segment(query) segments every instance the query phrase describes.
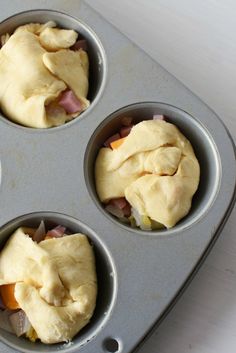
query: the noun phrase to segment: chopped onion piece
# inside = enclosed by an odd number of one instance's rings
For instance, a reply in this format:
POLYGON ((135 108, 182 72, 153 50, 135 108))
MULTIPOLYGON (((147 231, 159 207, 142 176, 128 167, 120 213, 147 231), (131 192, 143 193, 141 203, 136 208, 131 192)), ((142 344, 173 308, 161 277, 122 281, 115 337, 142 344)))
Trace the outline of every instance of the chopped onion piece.
POLYGON ((141 223, 141 216, 138 212, 137 210, 132 207, 131 210, 131 214, 135 221, 137 226, 139 227, 141 223))
POLYGON ((126 206, 122 209, 123 212, 125 217, 130 217, 131 213, 131 207, 129 203, 127 202, 126 206))
POLYGON ((126 199, 123 197, 119 198, 118 198, 110 200, 109 204, 119 208, 120 209, 124 209, 126 207, 127 203, 126 199))
POLYGON ((115 206, 110 204, 108 204, 105 208, 106 210, 114 216, 118 218, 122 218, 124 215, 122 211, 122 210, 115 206))
POLYGON ((128 226, 130 222, 128 217, 122 217, 118 218, 120 222, 125 223, 126 223, 128 226))
POLYGON ((88 47, 87 46, 87 41, 84 39, 79 39, 81 40, 77 40, 75 44, 69 48, 72 50, 77 50, 81 49, 85 51, 87 51, 88 47))
POLYGON ((62 93, 60 98, 58 104, 63 107, 68 114, 72 114, 74 113, 81 112, 82 110, 82 105, 79 99, 77 98, 72 90, 67 90, 62 93))
POLYGON ((117 133, 115 134, 110 137, 104 142, 104 146, 106 147, 110 147, 110 143, 114 142, 115 141, 120 139, 120 135, 121 134, 117 133))
POLYGON ((153 115, 153 120, 165 120, 165 119, 164 115, 160 115, 156 114, 157 115, 153 115))
POLYGON ((14 333, 13 329, 10 322, 10 317, 14 312, 14 311, 6 309, 7 310, 0 311, 0 328, 3 329, 8 332, 13 333, 14 333))
POLYGON ((130 216, 131 214, 131 207, 130 205, 124 197, 120 197, 122 198, 111 199, 105 208, 108 212, 120 219, 122 219, 130 216))
POLYGON ((32 239, 38 243, 44 239, 46 232, 44 221, 42 220, 40 223, 40 224, 33 236, 32 239))
POLYGON ((19 311, 11 315, 10 315, 9 319, 12 326, 13 330, 18 337, 24 334, 30 329, 31 325, 24 311, 23 310, 19 310, 19 311))
POLYGON ((139 227, 143 230, 150 230, 152 229, 151 225, 151 221, 149 217, 145 215, 140 215, 137 210, 132 207, 131 210, 131 214, 134 218, 138 227, 139 227))
POLYGON ((58 225, 58 226, 52 229, 47 232, 46 236, 56 238, 63 237, 65 233, 66 229, 64 226, 58 225))
POLYGON ((46 106, 45 107, 46 114, 48 118, 56 118, 58 119, 64 116, 66 113, 65 109, 61 106, 57 105, 54 101, 53 103, 51 103, 46 106))

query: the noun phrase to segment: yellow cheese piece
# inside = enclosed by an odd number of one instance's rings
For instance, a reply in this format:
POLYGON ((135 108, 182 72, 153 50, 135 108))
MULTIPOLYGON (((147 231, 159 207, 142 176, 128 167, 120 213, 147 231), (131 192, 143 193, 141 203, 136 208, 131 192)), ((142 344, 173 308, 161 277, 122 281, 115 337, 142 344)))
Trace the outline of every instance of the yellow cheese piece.
POLYGON ((113 150, 119 148, 120 145, 124 142, 125 138, 124 136, 123 138, 121 138, 110 143, 110 145, 113 150))
POLYGON ((156 222, 164 224, 168 228, 172 227, 190 211, 192 197, 196 191, 199 183, 200 171, 199 164, 190 143, 178 129, 175 125, 162 120, 147 120, 135 125, 120 147, 114 150, 107 148, 103 148, 99 151, 95 166, 95 176, 97 192, 99 197, 102 202, 106 202, 111 199, 125 196, 131 206, 137 210, 141 216, 147 216, 156 222))
POLYGON ((24 234, 23 229, 21 227, 15 231, 6 244, 0 255, 0 284, 6 284, 12 282, 16 282, 15 291, 15 297, 20 306, 25 312, 38 337, 45 343, 54 343, 71 340, 76 333, 89 322, 95 307, 97 289, 94 254, 86 236, 82 234, 75 234, 56 239, 54 238, 37 243, 33 242, 31 238, 24 234))

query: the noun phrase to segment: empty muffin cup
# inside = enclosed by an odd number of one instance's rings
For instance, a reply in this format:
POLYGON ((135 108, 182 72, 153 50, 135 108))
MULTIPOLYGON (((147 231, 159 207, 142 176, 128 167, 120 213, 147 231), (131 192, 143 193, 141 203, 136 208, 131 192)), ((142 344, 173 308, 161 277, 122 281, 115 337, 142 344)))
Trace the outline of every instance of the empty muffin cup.
MULTIPOLYGON (((81 233, 86 235, 93 249, 95 256, 96 269, 98 286, 97 291, 97 299, 95 309, 92 317, 87 325, 68 343, 46 344, 37 341, 33 343, 28 338, 18 337, 14 334, 2 328, 0 330, 0 339, 12 348, 22 352, 66 352, 76 352, 96 336, 109 319, 116 297, 117 279, 114 264, 111 256, 105 245, 99 238, 96 233, 84 224, 77 220, 69 216, 52 212, 37 212, 19 217, 9 222, 0 229, 0 237, 1 241, 0 246, 3 248, 7 240, 18 227, 37 228, 41 221, 44 221, 46 229, 51 229, 58 225, 64 226, 69 234, 81 233)), ((22 249, 22 254, 24 253, 24 249, 22 249)), ((0 327, 3 327, 2 323, 0 327)))
POLYGON ((89 192, 93 200, 101 212, 116 224, 125 228, 143 234, 145 231, 148 234, 170 234, 188 227, 196 222, 205 215, 207 211, 211 206, 216 196, 219 189, 221 178, 221 166, 218 153, 217 148, 208 130, 204 127, 200 121, 200 117, 195 118, 186 112, 178 108, 168 104, 155 102, 144 102, 130 105, 122 108, 109 115, 97 128, 93 134, 88 144, 85 156, 84 169, 87 186, 89 192), (187 215, 180 220, 176 225, 171 228, 167 229, 140 230, 136 227, 132 228, 129 223, 121 221, 106 211, 104 204, 101 203, 96 190, 95 175, 95 163, 98 153, 110 137, 115 135, 123 129, 125 124, 129 124, 129 117, 132 117, 132 124, 136 124, 142 121, 156 119, 164 119, 168 122, 174 124, 180 131, 191 143, 200 167, 200 181, 197 190, 193 196, 191 208, 187 215))
POLYGON ((58 11, 48 10, 32 10, 13 15, 0 23, 0 35, 4 57, 11 57, 13 61, 13 67, 9 69, 10 60, 2 60, 1 72, 5 74, 1 84, 7 83, 6 87, 1 88, 6 93, 1 104, 3 112, 2 116, 6 118, 8 123, 13 122, 20 126, 31 128, 48 128, 71 123, 87 115, 99 99, 104 88, 106 77, 106 56, 102 45, 99 39, 92 29, 78 19, 58 11), (13 38, 9 37, 18 27, 28 25, 24 30, 17 31, 13 38), (57 29, 70 30, 59 33, 57 29), (44 26, 31 25, 38 23, 44 26), (28 59, 28 65, 23 61, 28 59), (21 36, 25 37, 21 40, 21 36))

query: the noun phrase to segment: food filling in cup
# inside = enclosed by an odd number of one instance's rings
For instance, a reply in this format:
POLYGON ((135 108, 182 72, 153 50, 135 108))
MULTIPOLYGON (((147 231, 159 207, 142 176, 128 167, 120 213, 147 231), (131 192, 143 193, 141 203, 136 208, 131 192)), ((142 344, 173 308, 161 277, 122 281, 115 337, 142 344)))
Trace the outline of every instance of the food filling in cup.
POLYGON ((75 30, 58 28, 54 21, 50 21, 44 24, 36 23, 27 24, 19 27, 10 35, 7 33, 1 36, 0 63, 0 108, 7 118, 17 123, 28 127, 39 128, 47 128, 61 125, 75 118, 88 108, 90 103, 87 98, 89 87, 89 60, 87 52, 87 42, 75 30))
POLYGON ((0 256, 0 294, 1 298, 0 313, 0 327, 19 336, 24 336, 33 342, 37 340, 47 344, 63 342, 69 342, 84 326, 88 324, 95 308, 97 291, 97 281, 93 249, 86 235, 80 233, 72 234, 64 226, 60 225, 48 229, 42 220, 38 228, 20 227, 12 234, 1 251, 0 256))
POLYGON ((190 142, 175 125, 167 121, 167 118, 162 115, 154 115, 153 119, 145 120, 135 124, 133 117, 122 117, 120 129, 106 140, 103 147, 99 151, 95 165, 95 178, 97 194, 105 209, 120 221, 143 230, 151 230, 174 227, 178 221, 189 213, 191 206, 192 198, 198 187, 200 175, 200 167, 190 142))

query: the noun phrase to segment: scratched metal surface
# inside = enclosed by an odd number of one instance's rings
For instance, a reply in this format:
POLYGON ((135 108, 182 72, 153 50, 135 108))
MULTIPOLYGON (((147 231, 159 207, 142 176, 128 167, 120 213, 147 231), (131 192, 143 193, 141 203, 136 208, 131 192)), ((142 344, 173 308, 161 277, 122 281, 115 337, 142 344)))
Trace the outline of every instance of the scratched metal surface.
MULTIPOLYGON (((1 2, 0 20, 22 11, 34 9, 49 9, 61 11, 82 21, 92 28, 102 43, 106 57, 104 83, 104 88, 94 105, 81 117, 69 124, 59 128, 46 130, 36 130, 19 127, 0 117, 0 157, 1 165, 0 206, 0 227, 16 217, 33 212, 46 211, 58 212, 70 216, 62 218, 76 227, 76 222, 69 218, 74 217, 89 227, 87 231, 100 240, 106 250, 101 256, 108 257, 114 267, 114 276, 116 283, 112 290, 110 312, 101 312, 106 318, 106 323, 101 326, 100 321, 93 323, 94 335, 90 331, 91 340, 86 344, 82 343, 79 335, 70 346, 64 345, 48 346, 40 344, 33 345, 15 337, 2 333, 3 339, 24 352, 58 352, 75 352, 79 350, 84 353, 107 352, 104 343, 107 338, 115 338, 120 344, 119 352, 131 352, 144 337, 161 316, 199 262, 206 249, 213 240, 230 213, 234 201, 235 181, 235 161, 234 148, 228 133, 216 115, 194 95, 179 82, 86 5, 74 0, 65 1, 51 0, 27 1, 14 0, 1 2), (206 153, 209 164, 203 166, 207 181, 208 171, 211 171, 210 179, 216 187, 205 191, 211 201, 201 206, 202 217, 185 226, 179 226, 163 234, 156 233, 152 235, 141 232, 135 232, 121 226, 105 215, 98 206, 89 185, 91 170, 91 163, 88 159, 92 148, 89 143, 101 122, 118 109, 130 104, 143 101, 163 102, 182 109, 185 113, 170 107, 169 113, 178 116, 178 122, 187 128, 192 116, 196 118, 196 134, 202 137, 195 142, 203 141, 206 147, 212 150, 206 153)), ((16 353, 15 349, 0 342, 0 350, 4 353, 16 353)), ((0 234, 3 240, 6 233, 6 228, 2 227, 0 234)), ((151 110, 162 106, 155 105, 147 106, 151 110)), ((106 287, 99 289, 106 291, 106 287)))

